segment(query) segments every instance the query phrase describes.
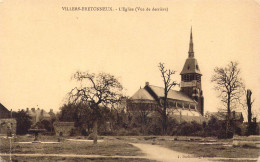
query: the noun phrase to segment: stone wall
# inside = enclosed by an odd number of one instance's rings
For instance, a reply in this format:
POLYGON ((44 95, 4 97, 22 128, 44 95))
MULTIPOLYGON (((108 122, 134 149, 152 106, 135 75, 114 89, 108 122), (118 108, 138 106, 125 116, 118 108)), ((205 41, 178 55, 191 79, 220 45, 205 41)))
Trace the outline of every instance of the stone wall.
POLYGON ((54 122, 54 128, 56 136, 70 136, 72 132, 72 131, 75 127, 74 126, 74 122, 54 122))
POLYGON ((15 119, 14 118, 10 118, 8 119, 0 119, 0 134, 3 135, 7 135, 9 133, 14 134, 12 135, 16 134, 16 129, 17 123, 15 119))

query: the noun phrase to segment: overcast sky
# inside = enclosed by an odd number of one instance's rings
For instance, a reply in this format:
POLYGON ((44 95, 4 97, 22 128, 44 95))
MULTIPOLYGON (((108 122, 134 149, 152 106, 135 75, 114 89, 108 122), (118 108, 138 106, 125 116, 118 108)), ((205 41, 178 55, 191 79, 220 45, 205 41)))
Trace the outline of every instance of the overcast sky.
POLYGON ((64 97, 75 84, 71 79, 71 74, 77 70, 93 72, 107 72, 117 76, 125 88, 125 95, 132 96, 148 80, 152 85, 163 86, 158 67, 159 62, 165 63, 166 67, 177 71, 175 80, 180 81, 180 72, 188 55, 190 28, 193 28, 194 51, 202 74, 202 87, 205 99, 205 111, 216 111, 220 104, 216 94, 210 81, 214 67, 227 65, 231 61, 238 61, 246 87, 252 89, 255 100, 254 109, 259 109, 260 88, 259 84, 260 78, 259 72, 260 50, 260 7, 259 2, 255 0, 217 1, 213 0, 203 1, 198 0, 190 1, 167 1, 151 0, 126 1, 80 0, 46 0, 42 1, 24 0, 3 0, 0 5, 0 102, 9 109, 17 110, 39 106, 47 111, 51 108, 57 111, 64 102, 64 97), (82 12, 64 12, 61 7, 73 7, 71 6, 88 7, 111 6, 115 11, 111 12, 92 12, 88 11, 82 12), (167 7, 169 12, 124 12, 116 11, 120 7, 167 7))

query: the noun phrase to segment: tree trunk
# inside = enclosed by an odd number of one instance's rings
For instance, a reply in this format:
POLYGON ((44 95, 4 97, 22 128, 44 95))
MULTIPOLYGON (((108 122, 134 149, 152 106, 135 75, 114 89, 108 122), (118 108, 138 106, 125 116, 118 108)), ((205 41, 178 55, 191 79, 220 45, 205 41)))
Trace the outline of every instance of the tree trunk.
POLYGON ((164 112, 163 123, 163 135, 167 135, 167 118, 166 111, 164 112))
POLYGON ((167 87, 165 84, 164 96, 163 111, 163 135, 166 135, 167 133, 167 110, 166 112, 167 108, 167 98, 168 96, 167 87))
POLYGON ((167 133, 167 118, 166 109, 166 105, 164 105, 165 107, 163 109, 163 135, 166 135, 167 133))
POLYGON ((252 105, 251 98, 252 93, 251 90, 248 89, 247 92, 246 97, 247 101, 248 113, 248 130, 247 134, 250 135, 252 132, 252 121, 251 123, 252 119, 252 113, 251 109, 252 105))
POLYGON ((230 127, 231 112, 230 105, 230 94, 228 94, 227 107, 227 114, 226 129, 226 133, 225 131, 226 135, 226 138, 228 138, 228 135, 230 127))
POLYGON ((97 132, 98 125, 97 121, 98 123, 97 119, 95 119, 93 127, 93 144, 96 145, 97 143, 97 134, 98 136, 97 132))

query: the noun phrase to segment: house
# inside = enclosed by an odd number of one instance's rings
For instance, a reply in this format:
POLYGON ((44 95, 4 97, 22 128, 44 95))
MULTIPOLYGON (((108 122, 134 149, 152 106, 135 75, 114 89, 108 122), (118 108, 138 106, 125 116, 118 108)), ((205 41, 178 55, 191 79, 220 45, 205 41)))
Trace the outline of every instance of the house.
POLYGON ((0 119, 6 118, 10 118, 10 111, 4 106, 0 103, 0 119))
POLYGON ((17 124, 15 119, 13 118, 11 118, 11 111, 10 111, 4 106, 0 103, 0 133, 1 135, 5 135, 5 137, 8 133, 9 135, 13 134, 16 134, 16 126, 17 124))
POLYGON ((35 109, 36 108, 30 108, 32 109, 27 108, 26 111, 26 112, 32 119, 32 123, 35 124, 40 121, 47 120, 47 121, 51 121, 51 119, 55 118, 55 114, 54 114, 52 109, 50 109, 50 112, 46 112, 45 110, 39 108, 35 109))
MULTIPOLYGON (((212 117, 214 117, 220 121, 225 121, 227 118, 227 114, 229 113, 225 112, 207 112, 205 116, 208 120, 212 117)), ((240 112, 232 111, 230 115, 230 119, 236 123, 237 124, 242 124, 244 120, 244 118, 242 112, 240 112)))

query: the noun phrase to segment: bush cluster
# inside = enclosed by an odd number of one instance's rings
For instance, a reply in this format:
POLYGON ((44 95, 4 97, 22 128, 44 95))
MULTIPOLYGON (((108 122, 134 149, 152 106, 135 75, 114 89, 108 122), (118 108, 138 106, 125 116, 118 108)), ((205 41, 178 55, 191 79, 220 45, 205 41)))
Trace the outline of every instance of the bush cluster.
MULTIPOLYGON (((126 111, 111 110, 101 107, 100 110, 101 111, 100 115, 101 115, 98 121, 98 131, 99 135, 129 136, 148 135, 162 135, 162 120, 161 116, 157 113, 147 111, 125 112, 126 111)), ((242 134, 241 128, 231 121, 230 126, 231 129, 226 129, 226 121, 219 121, 217 118, 213 117, 208 121, 203 123, 198 123, 194 121, 188 122, 178 123, 175 119, 168 117, 167 124, 167 135, 180 136, 200 136, 204 137, 208 136, 212 136, 220 138, 232 138, 234 133, 240 135, 242 134), (226 137, 226 130, 228 135, 226 137)), ((93 118, 92 111, 85 105, 65 105, 61 108, 61 112, 59 116, 60 121, 75 121, 75 129, 71 135, 82 135, 87 136, 92 133, 93 123, 93 118)))

